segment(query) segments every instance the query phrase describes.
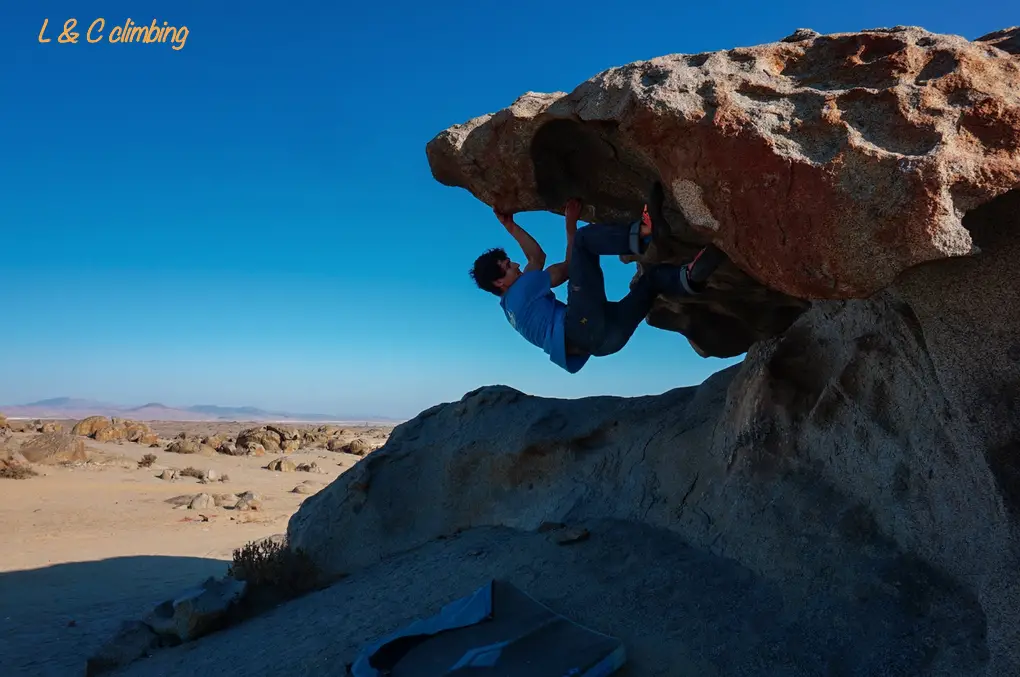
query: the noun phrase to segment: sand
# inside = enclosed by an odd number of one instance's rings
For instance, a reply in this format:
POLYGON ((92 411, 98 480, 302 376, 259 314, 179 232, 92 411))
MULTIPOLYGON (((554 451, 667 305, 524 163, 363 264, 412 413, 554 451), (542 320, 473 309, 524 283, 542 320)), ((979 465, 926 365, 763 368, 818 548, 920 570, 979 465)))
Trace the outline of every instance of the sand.
MULTIPOLYGON (((85 441, 94 463, 67 467, 35 465, 40 476, 22 480, 0 479, 0 649, 0 675, 82 675, 87 655, 124 620, 138 616, 155 604, 211 576, 223 575, 234 550, 252 540, 285 532, 289 518, 308 496, 291 491, 304 482, 317 492, 358 461, 361 457, 319 449, 304 449, 285 455, 297 463, 317 463, 323 473, 269 471, 263 467, 283 454, 268 453, 263 457, 183 455, 164 451, 171 438, 183 430, 190 435, 231 434, 260 423, 149 423, 161 439, 161 449, 133 443, 85 441), (223 507, 199 511, 176 507, 166 500, 183 495, 239 493, 253 490, 262 497, 262 510, 241 512, 223 507), (164 469, 190 467, 227 474, 228 481, 203 484, 191 476, 168 482, 157 477, 164 469), (137 461, 150 452, 158 458, 150 468, 139 468, 137 461)), ((388 429, 350 430, 377 445, 383 442, 388 429)), ((35 435, 19 432, 9 437, 15 445, 35 435)), ((68 432, 74 421, 63 423, 68 432)))

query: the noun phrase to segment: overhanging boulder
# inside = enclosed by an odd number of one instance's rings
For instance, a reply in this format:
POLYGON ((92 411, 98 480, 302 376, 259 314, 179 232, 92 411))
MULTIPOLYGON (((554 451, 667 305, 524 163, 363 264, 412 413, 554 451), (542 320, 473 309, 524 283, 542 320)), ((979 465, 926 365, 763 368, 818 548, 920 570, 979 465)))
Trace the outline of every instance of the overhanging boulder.
POLYGON ((568 197, 578 196, 586 203, 583 220, 632 219, 639 213, 651 182, 659 178, 666 187, 670 235, 659 238, 647 261, 682 261, 711 240, 733 259, 716 275, 709 295, 692 301, 663 299, 648 318, 651 325, 684 333, 702 355, 740 355, 754 342, 781 333, 808 305, 805 300, 862 298, 890 285, 901 272, 921 263, 974 253, 973 240, 961 221, 967 212, 1020 184, 1020 60, 1015 56, 1017 28, 999 32, 975 41, 909 26, 832 35, 802 31, 779 43, 700 54, 674 54, 606 70, 566 93, 526 93, 506 109, 452 126, 427 143, 427 155, 434 177, 444 185, 463 187, 484 203, 511 211, 544 210, 561 213, 568 197))

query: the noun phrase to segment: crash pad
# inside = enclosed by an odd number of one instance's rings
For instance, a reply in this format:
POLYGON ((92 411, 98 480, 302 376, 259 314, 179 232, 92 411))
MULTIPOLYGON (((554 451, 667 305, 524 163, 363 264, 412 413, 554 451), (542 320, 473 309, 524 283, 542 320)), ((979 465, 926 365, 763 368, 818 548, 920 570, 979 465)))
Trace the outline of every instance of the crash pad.
POLYGON ((626 653, 620 640, 584 627, 554 612, 506 581, 493 580, 468 595, 449 603, 434 616, 418 620, 364 648, 351 668, 353 677, 600 677, 610 676, 624 664, 626 653))

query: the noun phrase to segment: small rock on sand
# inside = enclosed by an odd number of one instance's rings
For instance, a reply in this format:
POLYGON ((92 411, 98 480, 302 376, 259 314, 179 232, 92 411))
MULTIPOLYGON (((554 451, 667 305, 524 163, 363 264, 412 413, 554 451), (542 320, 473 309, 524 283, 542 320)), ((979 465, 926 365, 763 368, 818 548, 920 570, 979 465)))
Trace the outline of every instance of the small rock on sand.
POLYGON ((292 460, 284 458, 279 458, 270 462, 266 467, 268 470, 280 472, 295 472, 297 468, 296 464, 292 460))
POLYGON ((194 510, 207 510, 216 507, 215 499, 210 495, 206 493, 200 493, 194 497, 188 507, 194 510))
POLYGON ((238 511, 258 511, 262 509, 262 503, 258 500, 245 498, 241 498, 236 504, 234 509, 238 511))

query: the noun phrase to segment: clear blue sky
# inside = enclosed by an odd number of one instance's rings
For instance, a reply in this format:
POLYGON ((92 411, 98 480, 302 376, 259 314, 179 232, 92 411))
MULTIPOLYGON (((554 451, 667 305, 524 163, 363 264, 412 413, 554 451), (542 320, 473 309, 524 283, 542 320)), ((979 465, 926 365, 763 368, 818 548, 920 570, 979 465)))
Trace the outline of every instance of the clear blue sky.
MULTIPOLYGON (((494 297, 474 288, 466 273, 475 256, 488 247, 514 245, 487 209, 467 193, 432 180, 423 146, 446 126, 504 107, 525 91, 567 91, 602 69, 667 53, 691 53, 776 41, 802 26, 828 33, 907 23, 971 38, 1018 22, 1014 2, 703 3, 655 2, 306 2, 97 2, 6 2, 0 12, 3 104, 0 130, 0 282, 4 303, 0 348, 0 404, 66 395, 135 404, 155 400, 174 405, 208 402, 329 413, 357 412, 406 416, 485 384, 504 383, 534 394, 563 397, 648 394, 696 383, 734 361, 705 360, 694 354, 682 336, 641 326, 631 344, 616 356, 592 360, 577 376, 563 373, 508 326, 494 297), (180 52, 165 44, 60 44, 55 40, 65 19, 74 17, 82 34, 94 18, 105 17, 108 31, 126 20, 186 25, 191 33, 180 52), (53 43, 36 42, 45 16, 53 43)), ((523 214, 518 220, 543 243, 552 261, 562 253, 562 219, 549 214, 523 214)), ((623 296, 634 268, 605 261, 610 298, 623 296)))

